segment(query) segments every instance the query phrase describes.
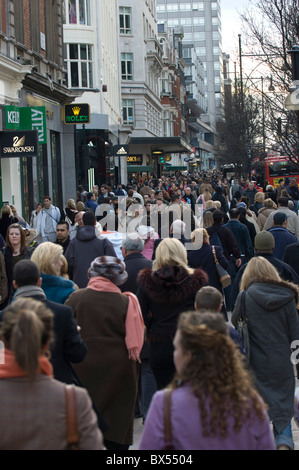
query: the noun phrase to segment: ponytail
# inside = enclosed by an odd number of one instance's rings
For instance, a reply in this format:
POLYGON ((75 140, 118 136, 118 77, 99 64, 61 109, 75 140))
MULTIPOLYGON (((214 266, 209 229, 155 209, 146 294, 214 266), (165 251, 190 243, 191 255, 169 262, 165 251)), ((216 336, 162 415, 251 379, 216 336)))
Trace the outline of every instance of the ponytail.
POLYGON ((52 339, 53 329, 53 314, 42 302, 29 298, 22 298, 17 300, 7 307, 4 313, 1 331, 1 335, 5 341, 6 347, 14 353, 17 364, 26 374, 30 382, 33 382, 38 371, 39 362, 39 358, 42 353, 44 346, 52 339))
POLYGON ((26 372, 30 382, 33 382, 38 368, 39 360, 42 350, 41 338, 42 336, 44 327, 41 321, 33 311, 27 310, 22 310, 18 316, 18 319, 13 328, 11 333, 10 344, 10 348, 14 354, 16 361, 21 369, 26 372))

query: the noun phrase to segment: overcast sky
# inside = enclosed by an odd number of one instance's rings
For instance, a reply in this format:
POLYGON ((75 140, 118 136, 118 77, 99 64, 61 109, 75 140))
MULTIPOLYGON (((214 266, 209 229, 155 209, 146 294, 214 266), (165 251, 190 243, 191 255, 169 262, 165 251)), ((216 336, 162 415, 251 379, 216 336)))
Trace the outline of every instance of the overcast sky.
POLYGON ((222 48, 223 52, 228 52, 232 57, 238 50, 238 34, 241 33, 241 24, 239 16, 239 12, 242 12, 248 4, 248 0, 220 0, 221 9, 222 29, 222 48))

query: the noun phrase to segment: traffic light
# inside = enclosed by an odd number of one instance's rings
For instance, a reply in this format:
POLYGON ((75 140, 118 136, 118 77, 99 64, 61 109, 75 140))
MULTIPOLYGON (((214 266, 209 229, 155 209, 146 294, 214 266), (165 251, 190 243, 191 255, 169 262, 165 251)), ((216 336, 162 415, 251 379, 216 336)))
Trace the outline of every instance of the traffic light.
POLYGON ((160 155, 160 164, 164 164, 165 162, 165 156, 164 155, 160 155))

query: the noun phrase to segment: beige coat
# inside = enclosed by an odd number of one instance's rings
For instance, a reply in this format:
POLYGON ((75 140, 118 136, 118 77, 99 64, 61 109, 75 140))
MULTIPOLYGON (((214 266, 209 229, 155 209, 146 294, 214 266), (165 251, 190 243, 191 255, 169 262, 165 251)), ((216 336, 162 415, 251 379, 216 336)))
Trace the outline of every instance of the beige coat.
POLYGON ((267 220, 267 219, 271 212, 275 211, 277 209, 265 207, 261 209, 260 209, 258 213, 257 222, 261 231, 262 231, 267 220))
MULTIPOLYGON (((26 377, 0 379, 0 427, 1 431, 0 450, 65 450, 67 446, 66 437, 66 410, 65 385, 45 375, 38 375, 34 383, 30 385, 26 377)), ((102 435, 97 425, 97 418, 92 408, 91 401, 85 389, 76 387, 77 410, 78 426, 80 441, 79 448, 83 450, 104 450, 102 435)))

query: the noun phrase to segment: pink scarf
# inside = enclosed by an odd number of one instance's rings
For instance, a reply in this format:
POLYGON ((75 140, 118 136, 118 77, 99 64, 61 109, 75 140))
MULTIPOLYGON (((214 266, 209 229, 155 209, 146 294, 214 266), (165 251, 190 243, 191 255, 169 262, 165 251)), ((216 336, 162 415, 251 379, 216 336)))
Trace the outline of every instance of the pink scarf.
POLYGON ((139 303, 137 296, 130 292, 123 292, 111 281, 105 278, 99 276, 90 278, 87 288, 102 292, 111 292, 124 294, 128 297, 129 301, 125 325, 126 331, 125 341, 128 351, 130 359, 140 362, 140 354, 144 340, 144 333, 145 327, 139 303))
MULTIPOLYGON (((0 364, 0 378, 8 378, 25 377, 27 373, 20 368, 16 361, 14 353, 6 348, 5 347, 4 360, 4 364, 0 364)), ((53 377, 53 368, 51 364, 45 356, 41 355, 39 359, 39 366, 38 373, 53 377)))

